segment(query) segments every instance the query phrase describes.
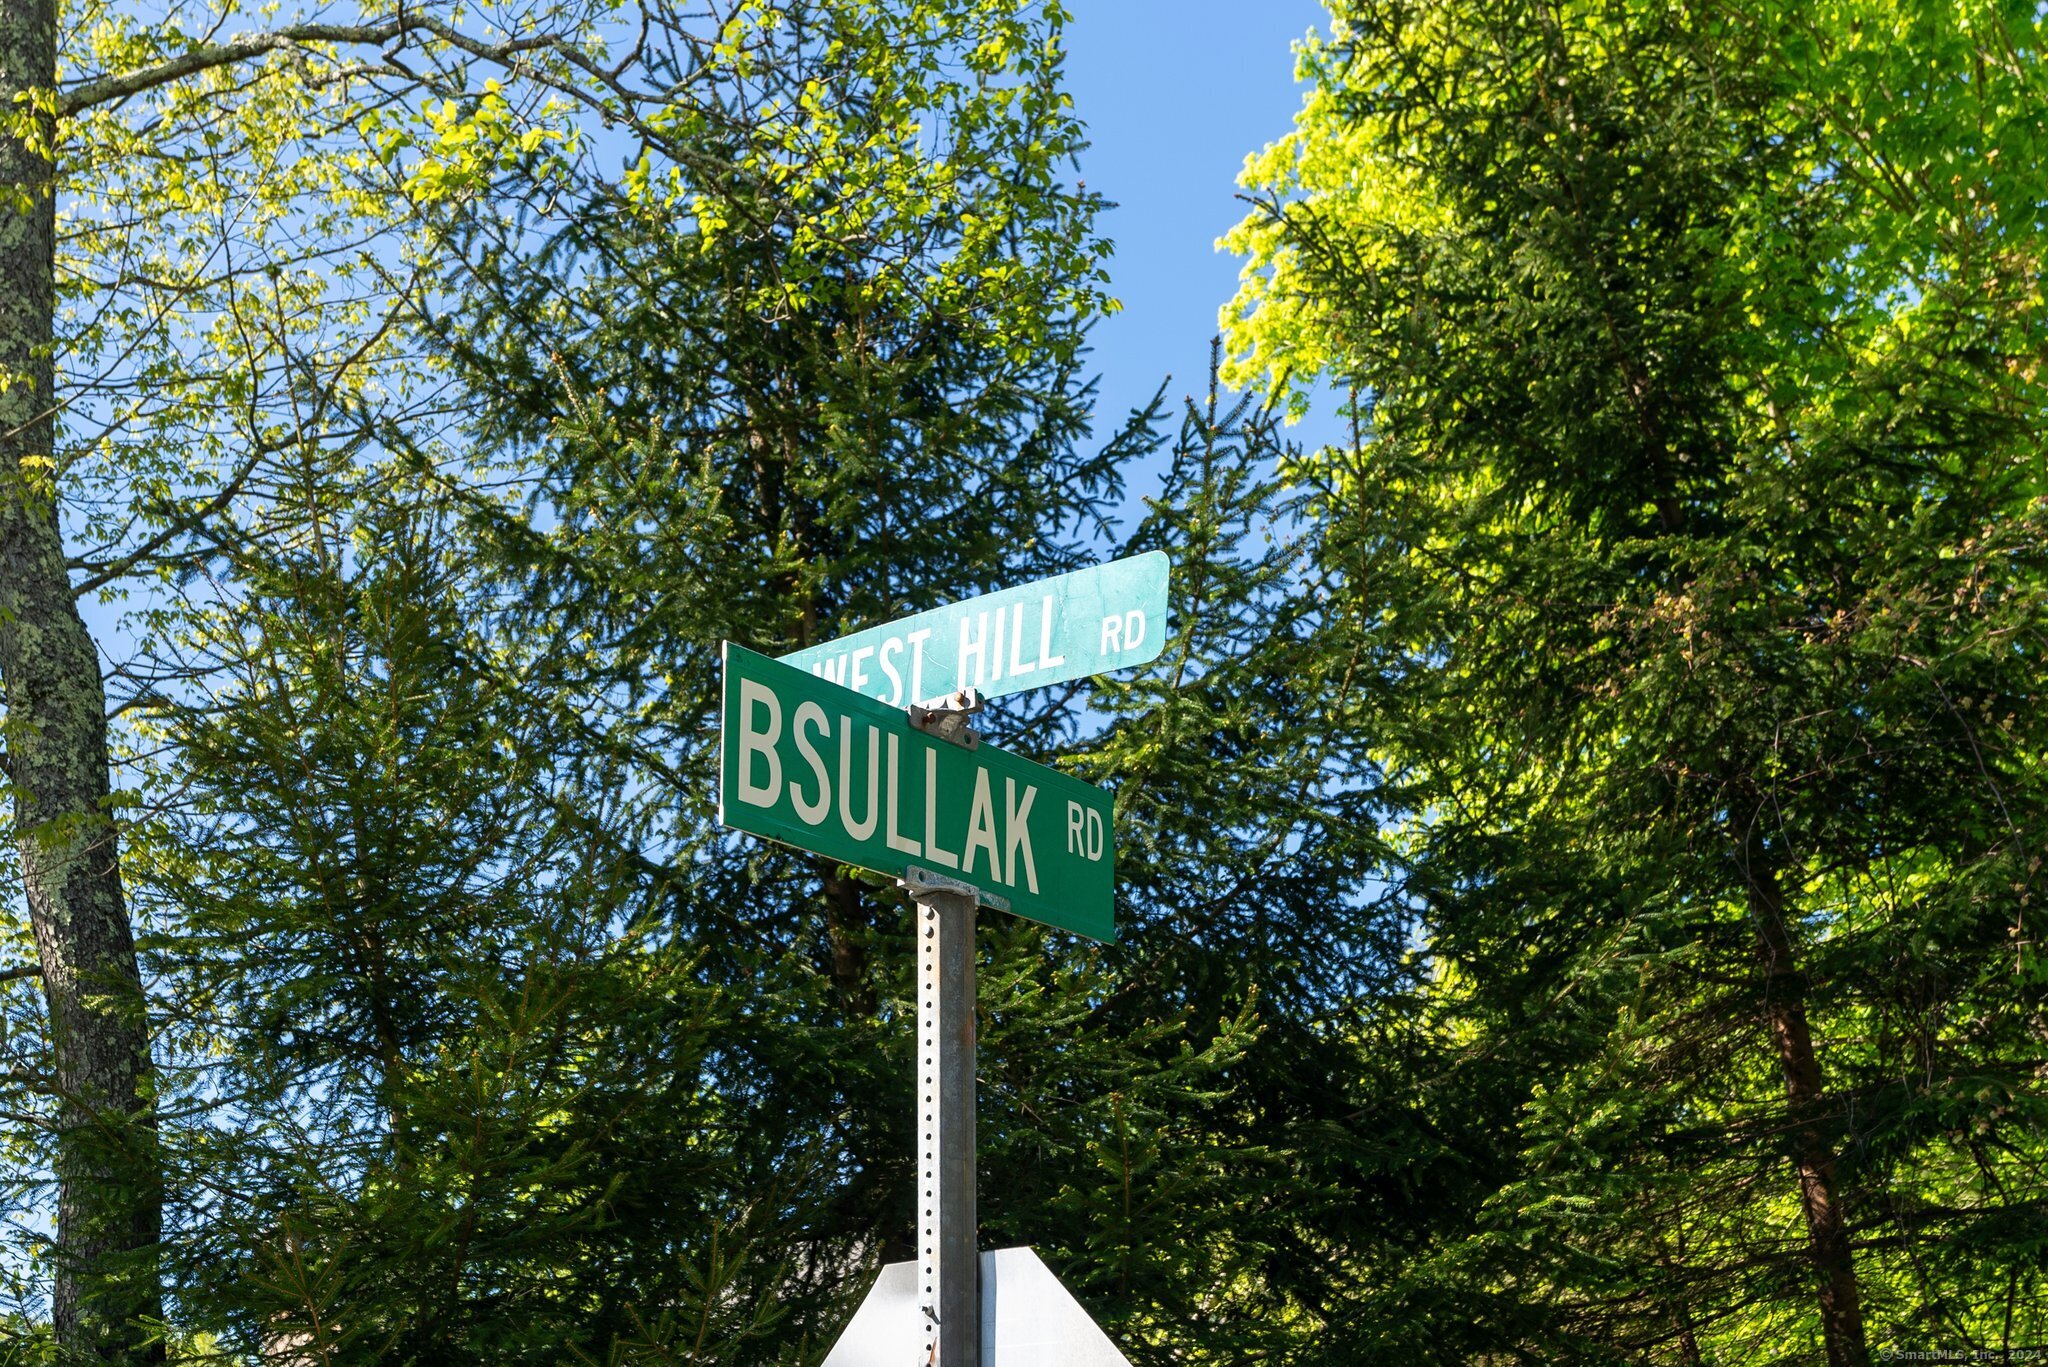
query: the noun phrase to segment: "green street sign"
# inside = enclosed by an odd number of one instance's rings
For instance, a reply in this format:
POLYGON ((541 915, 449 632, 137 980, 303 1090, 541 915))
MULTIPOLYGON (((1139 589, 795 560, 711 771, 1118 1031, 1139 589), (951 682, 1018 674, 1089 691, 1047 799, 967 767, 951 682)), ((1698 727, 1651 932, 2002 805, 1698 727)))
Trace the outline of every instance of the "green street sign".
POLYGON ((901 876, 912 866, 967 883, 986 893, 984 900, 1049 925, 1104 941, 1113 940, 1112 798, 1105 790, 985 745, 967 749, 912 728, 907 713, 798 668, 727 643, 724 648, 720 821, 732 828, 884 874, 901 876))
POLYGON ((1165 641, 1169 557, 1154 551, 987 595, 898 620, 780 657, 783 662, 895 707, 934 700, 971 685, 988 698, 1146 663, 1158 657, 1165 641))

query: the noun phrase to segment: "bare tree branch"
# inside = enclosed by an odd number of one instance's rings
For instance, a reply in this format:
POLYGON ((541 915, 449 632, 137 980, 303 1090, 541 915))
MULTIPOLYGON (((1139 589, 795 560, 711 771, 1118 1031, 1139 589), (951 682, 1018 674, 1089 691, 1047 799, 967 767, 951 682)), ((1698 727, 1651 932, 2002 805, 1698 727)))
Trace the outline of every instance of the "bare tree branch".
POLYGON ((196 74, 310 43, 346 45, 386 45, 418 32, 428 33, 475 57, 509 64, 518 56, 533 51, 554 50, 588 68, 588 59, 553 36, 538 36, 497 43, 484 43, 430 17, 403 13, 391 19, 370 25, 298 24, 262 33, 241 35, 222 43, 202 45, 173 58, 129 72, 90 81, 60 94, 57 104, 58 115, 68 117, 99 105, 116 102, 196 74))

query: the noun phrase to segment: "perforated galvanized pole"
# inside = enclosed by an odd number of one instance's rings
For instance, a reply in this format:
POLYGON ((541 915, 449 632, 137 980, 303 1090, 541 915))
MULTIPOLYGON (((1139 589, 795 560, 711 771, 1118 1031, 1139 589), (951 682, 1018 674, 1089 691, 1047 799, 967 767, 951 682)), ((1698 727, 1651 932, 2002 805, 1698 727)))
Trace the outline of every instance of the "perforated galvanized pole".
POLYGON ((969 886, 913 867, 903 881, 916 900, 919 950, 917 1018, 918 1064, 918 1286, 927 1362, 940 1367, 978 1367, 980 1349, 975 1110, 976 1070, 974 944, 977 897, 969 886))

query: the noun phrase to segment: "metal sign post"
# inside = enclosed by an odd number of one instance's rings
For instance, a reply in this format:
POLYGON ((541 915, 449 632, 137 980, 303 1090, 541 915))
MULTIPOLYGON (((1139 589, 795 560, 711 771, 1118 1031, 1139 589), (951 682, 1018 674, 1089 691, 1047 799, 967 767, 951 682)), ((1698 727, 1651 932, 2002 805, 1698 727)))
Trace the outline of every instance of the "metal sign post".
POLYGON ((826 1358, 825 1367, 1095 1367, 1129 1367, 1125 1359, 1028 1247, 980 1253, 976 1199, 976 910, 983 904, 1107 942, 1114 938, 1113 801, 1102 789, 982 744, 968 721, 984 697, 1141 663, 1158 655, 1166 618, 1167 557, 1155 552, 952 606, 776 660, 726 644, 719 799, 721 824, 900 879, 915 902, 917 934, 917 1262, 888 1265, 826 1358))
POLYGON ((919 1361, 941 1367, 977 1367, 981 1343, 978 1230, 975 1181, 976 997, 974 959, 976 889, 914 867, 902 879, 916 901, 918 931, 917 1070, 919 1303, 927 1352, 919 1361))

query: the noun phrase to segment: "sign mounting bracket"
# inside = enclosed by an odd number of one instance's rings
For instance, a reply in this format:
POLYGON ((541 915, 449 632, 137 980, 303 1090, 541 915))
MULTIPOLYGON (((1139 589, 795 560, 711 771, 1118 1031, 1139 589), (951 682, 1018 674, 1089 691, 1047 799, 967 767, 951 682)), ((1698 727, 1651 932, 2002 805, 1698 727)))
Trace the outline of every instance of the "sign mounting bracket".
POLYGON ((1007 912, 1012 909, 1009 900, 986 891, 964 881, 946 876, 912 864, 906 868, 900 880, 900 885, 916 899, 931 893, 949 893, 977 899, 981 905, 997 911, 1007 912))
POLYGON ((980 735, 970 726, 968 718, 984 709, 985 699, 978 689, 970 686, 959 689, 945 698, 927 703, 911 705, 907 710, 910 727, 928 735, 971 751, 979 747, 980 735))

